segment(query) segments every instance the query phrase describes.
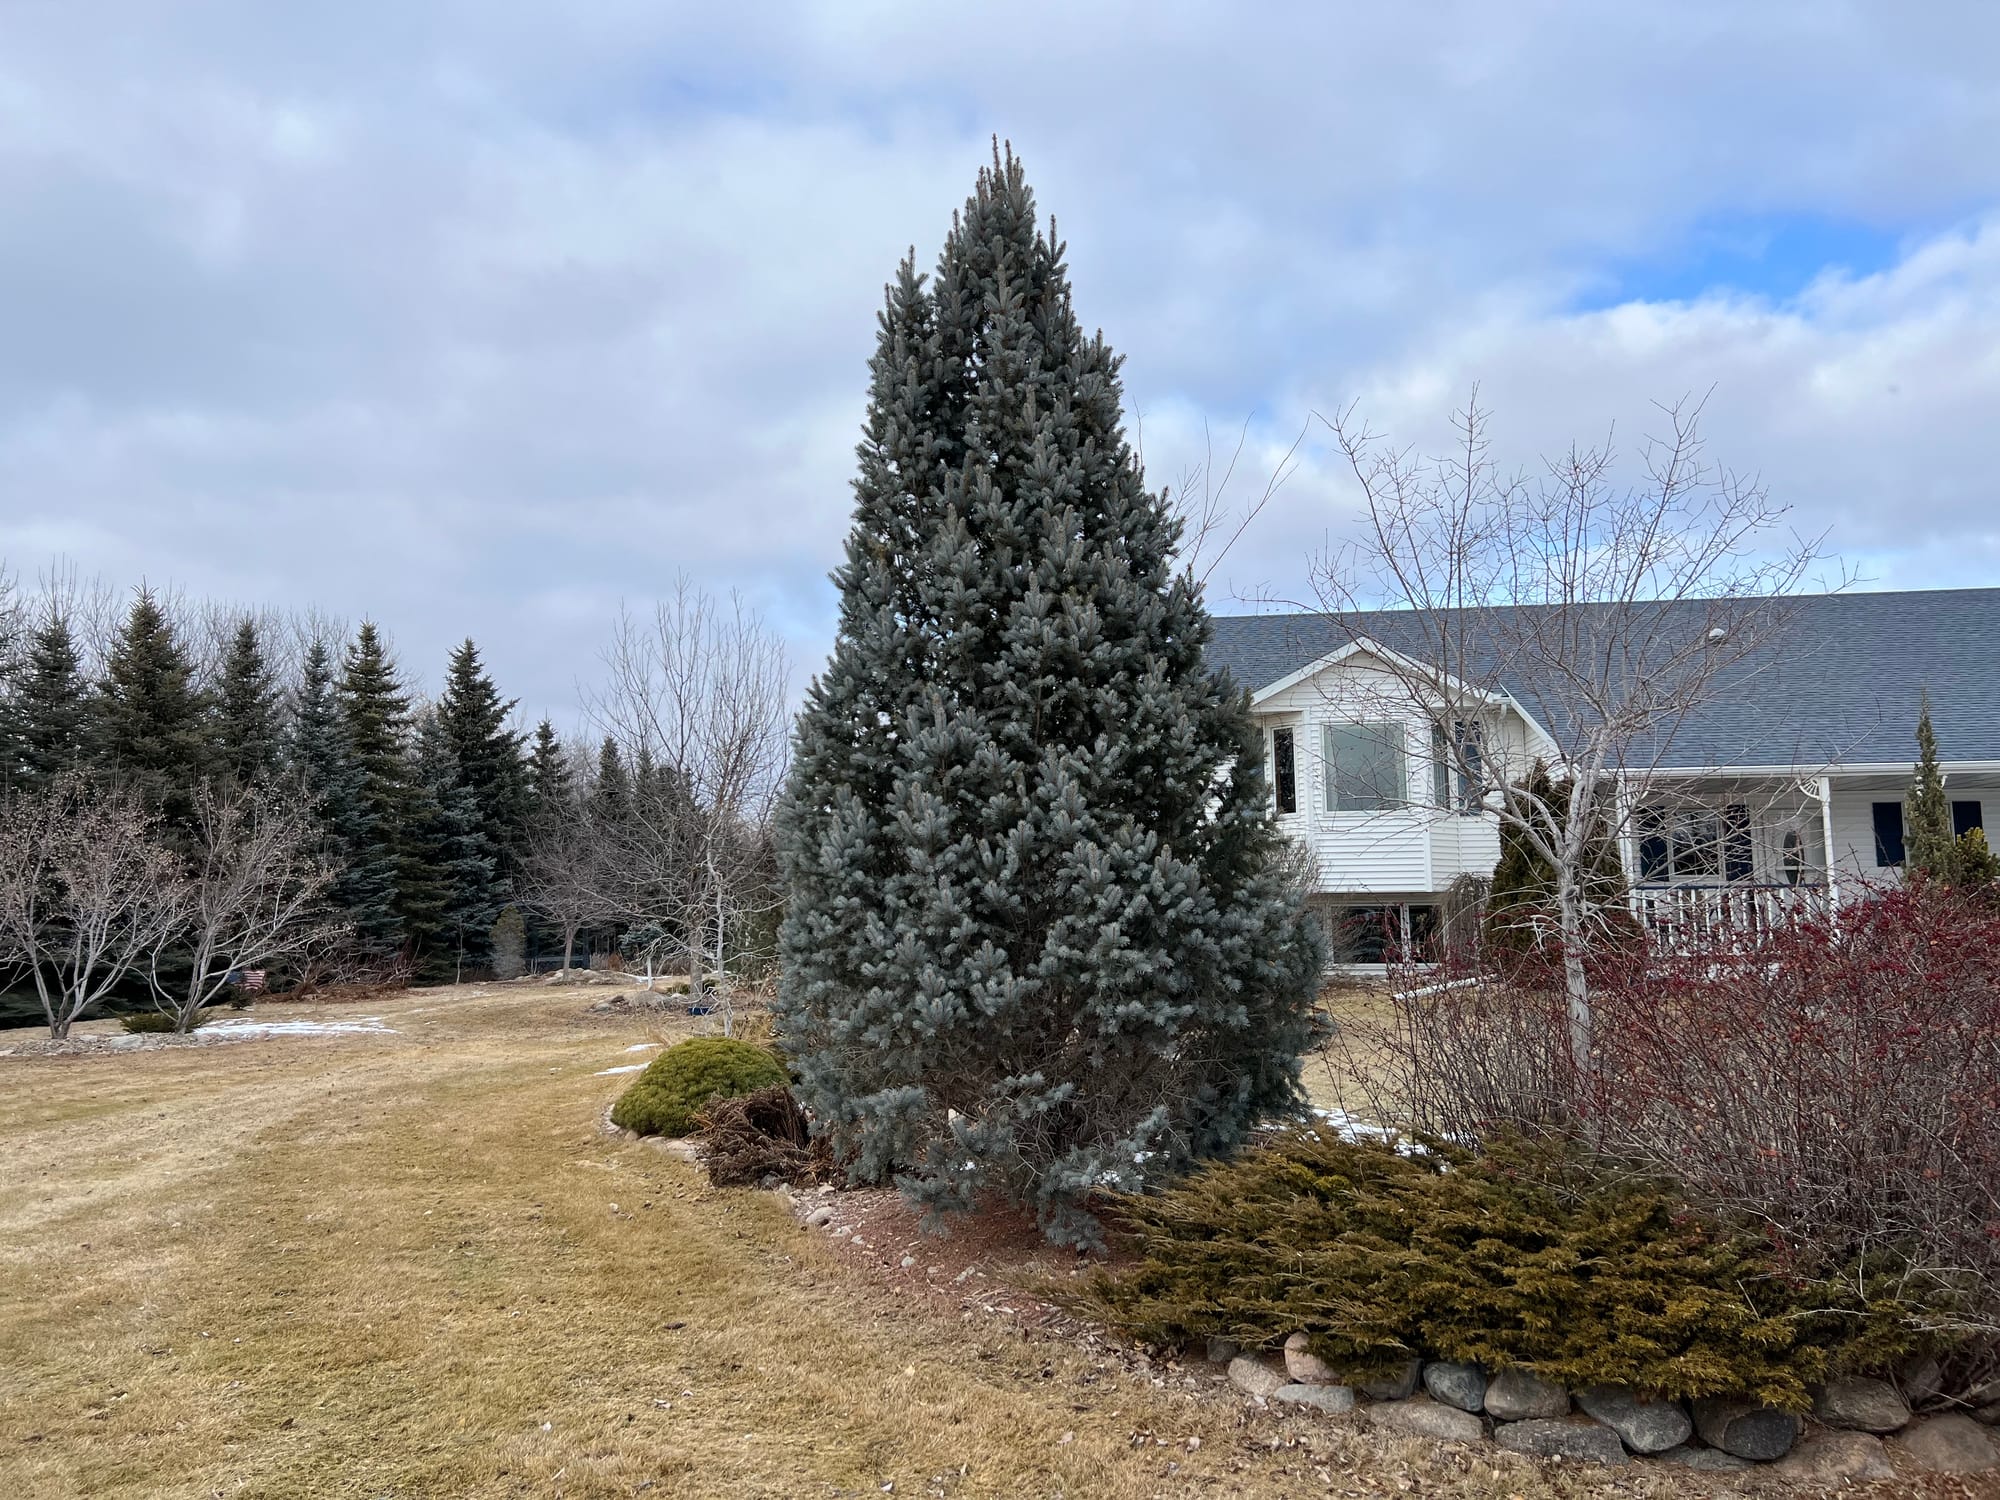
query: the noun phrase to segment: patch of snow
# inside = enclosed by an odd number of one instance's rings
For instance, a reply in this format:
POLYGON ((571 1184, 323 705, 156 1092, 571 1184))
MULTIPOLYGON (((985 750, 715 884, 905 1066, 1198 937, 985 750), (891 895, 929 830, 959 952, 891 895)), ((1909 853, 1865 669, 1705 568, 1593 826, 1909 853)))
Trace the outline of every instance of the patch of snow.
POLYGON ((203 1032, 220 1036, 298 1036, 360 1034, 395 1035, 395 1029, 387 1027, 381 1017, 366 1017, 356 1021, 273 1021, 223 1020, 210 1023, 202 1028, 203 1032))
POLYGON ((611 1067, 598 1072, 592 1076, 609 1076, 643 1071, 645 1064, 632 1064, 611 1067))
POLYGON ((658 1043, 640 1043, 628 1047, 622 1050, 628 1053, 652 1050, 658 1049, 666 1044, 658 1043))

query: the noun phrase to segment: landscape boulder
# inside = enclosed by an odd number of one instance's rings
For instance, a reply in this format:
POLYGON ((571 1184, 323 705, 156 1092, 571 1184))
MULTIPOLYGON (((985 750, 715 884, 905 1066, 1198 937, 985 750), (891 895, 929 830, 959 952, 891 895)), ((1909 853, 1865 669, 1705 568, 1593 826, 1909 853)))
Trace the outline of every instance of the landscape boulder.
POLYGON ((1789 1455, 1773 1466, 1773 1472, 1795 1483, 1812 1487, 1815 1492, 1831 1491, 1842 1486, 1895 1478, 1895 1471, 1879 1438, 1867 1432, 1847 1430, 1822 1430, 1806 1437, 1789 1455))
POLYGON ((1425 1398, 1415 1398, 1373 1406, 1368 1414, 1373 1425, 1385 1430, 1436 1440, 1470 1443, 1480 1441, 1485 1435, 1485 1427, 1480 1418, 1470 1412, 1425 1398))
POLYGON ((1747 1460, 1714 1448, 1692 1444, 1684 1444, 1653 1456, 1656 1462, 1671 1464, 1700 1472, 1721 1472, 1750 1469, 1754 1466, 1747 1460))
POLYGON ((1246 1355, 1238 1355, 1228 1364, 1228 1377, 1235 1386, 1249 1396, 1268 1399, 1278 1390, 1290 1383, 1285 1373, 1261 1359, 1246 1355))
POLYGON ((1570 1417, 1532 1419, 1500 1424, 1495 1428, 1495 1440, 1502 1447, 1515 1452, 1542 1457, 1556 1457, 1616 1464, 1626 1461, 1626 1452, 1615 1432, 1587 1417, 1570 1417))
POLYGON ((1237 1357, 1241 1348, 1235 1340, 1212 1336, 1206 1340, 1206 1358, 1211 1363, 1225 1365, 1237 1357))
POLYGON ((1886 1381, 1862 1377, 1845 1377, 1831 1382, 1820 1391, 1815 1401, 1814 1414, 1826 1426, 1872 1433, 1892 1433, 1907 1424, 1911 1417, 1910 1408, 1900 1393, 1886 1381))
POLYGON ((1486 1375, 1475 1365, 1446 1361, 1432 1361, 1423 1366, 1422 1383, 1431 1397, 1444 1404, 1469 1413, 1477 1413, 1483 1409, 1487 1386, 1486 1375))
POLYGON ((1295 1382, 1282 1385, 1267 1398, 1274 1405, 1307 1407, 1329 1414, 1343 1414, 1354 1410, 1356 1402, 1355 1391, 1345 1386, 1333 1384, 1295 1382))
POLYGON ((1799 1419, 1790 1414, 1740 1398, 1713 1397, 1697 1399, 1691 1406, 1695 1427, 1704 1442, 1713 1447, 1755 1462, 1772 1462, 1784 1456, 1796 1444, 1800 1429, 1799 1419))
POLYGON ((1574 1398, 1579 1409, 1615 1432, 1630 1451, 1648 1456, 1684 1444, 1693 1432, 1693 1423, 1683 1408, 1677 1403, 1645 1399, 1622 1387, 1599 1385, 1578 1390, 1574 1398))
POLYGON ((1353 1383, 1363 1395, 1374 1401, 1383 1402, 1401 1401, 1411 1396, 1416 1388, 1422 1363, 1419 1358, 1413 1356, 1387 1372, 1354 1379, 1353 1383))
POLYGON ((1484 1397, 1484 1410, 1498 1421, 1509 1422, 1552 1419, 1564 1416, 1570 1411, 1570 1396, 1563 1387, 1524 1370, 1508 1368, 1489 1378, 1484 1397))
POLYGON ((1339 1375, 1327 1362, 1311 1352, 1308 1346, 1308 1335, 1303 1332, 1295 1332, 1287 1338, 1283 1351, 1285 1367, 1292 1380, 1304 1384, 1340 1384, 1339 1375))
POLYGON ((1954 1413, 1922 1419, 1913 1423, 1893 1439, 1893 1446, 1916 1466, 1930 1472, 1956 1474, 1979 1473, 2000 1469, 2000 1442, 1991 1431, 1963 1415, 1954 1413))

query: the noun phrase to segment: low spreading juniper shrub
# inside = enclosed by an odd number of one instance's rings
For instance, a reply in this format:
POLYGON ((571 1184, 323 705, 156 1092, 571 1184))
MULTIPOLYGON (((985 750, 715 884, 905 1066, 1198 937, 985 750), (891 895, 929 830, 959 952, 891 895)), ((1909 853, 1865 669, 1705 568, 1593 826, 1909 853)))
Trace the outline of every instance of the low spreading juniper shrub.
POLYGON ((1416 1354, 1495 1368, 1524 1367, 1564 1385, 1622 1384, 1669 1399, 1738 1392, 1795 1412, 1808 1407, 1807 1386, 1835 1370, 1881 1366, 1915 1344, 1893 1307, 1874 1302, 1866 1315, 1827 1306, 1823 1290, 1791 1281, 1757 1238, 1698 1214, 1669 1188, 1610 1179, 1563 1145, 1503 1138, 1476 1157, 1438 1141, 1409 1156, 1379 1144, 1354 1144, 1325 1127, 1298 1127, 1236 1160, 1208 1167, 1163 1194, 1119 1198, 1113 1215, 1140 1258, 1096 1276, 1081 1301, 1115 1327, 1152 1342, 1172 1345, 1219 1335, 1249 1347, 1268 1347, 1303 1329, 1319 1356, 1360 1376, 1416 1354))
POLYGON ((786 1064, 768 1048, 728 1038, 699 1038, 677 1044, 663 1052, 640 1075, 612 1107, 612 1123, 641 1134, 677 1137, 694 1132, 701 1112, 713 1102, 788 1082, 786 1064))
MULTIPOLYGON (((143 1034, 173 1033, 177 1030, 175 1018, 166 1013, 155 1010, 127 1014, 119 1018, 121 1026, 126 1033, 143 1034)), ((207 1023, 212 1018, 205 1012, 197 1011, 193 1017, 188 1029, 192 1030, 207 1023)))

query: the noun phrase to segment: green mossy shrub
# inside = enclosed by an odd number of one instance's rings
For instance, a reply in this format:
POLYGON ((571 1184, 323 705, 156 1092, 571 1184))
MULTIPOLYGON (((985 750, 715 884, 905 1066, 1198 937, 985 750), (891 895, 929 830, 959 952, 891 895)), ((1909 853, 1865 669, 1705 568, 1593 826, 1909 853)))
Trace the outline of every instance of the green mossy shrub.
MULTIPOLYGON (((126 1014, 119 1019, 124 1032, 136 1034, 149 1034, 172 1033, 177 1030, 175 1018, 168 1014, 156 1010, 126 1014)), ((197 1012, 190 1023, 189 1030, 200 1027, 213 1018, 205 1012, 197 1012)))
POLYGON ((1384 1145, 1349 1143, 1324 1127, 1290 1129, 1269 1146, 1198 1172, 1170 1192, 1120 1199, 1116 1217, 1141 1254, 1136 1264, 1099 1274, 1081 1299, 1091 1311, 1126 1332, 1163 1345, 1223 1336, 1248 1347, 1273 1346, 1302 1329, 1321 1358, 1358 1374, 1385 1368, 1413 1353, 1499 1369, 1521 1366, 1567 1386, 1616 1383, 1668 1398, 1742 1393, 1795 1412, 1808 1407, 1807 1386, 1835 1370, 1880 1366, 1914 1343, 1893 1310, 1877 1308, 1867 1318, 1827 1310, 1823 1287, 1808 1289, 1787 1278, 1763 1242, 1698 1215, 1668 1189, 1610 1180, 1559 1146, 1502 1140, 1480 1157, 1433 1142, 1424 1154, 1402 1155, 1384 1145))
POLYGON ((701 1111, 712 1102, 789 1082, 785 1063, 770 1049, 747 1042, 724 1038, 698 1038, 678 1044, 661 1053, 639 1076, 613 1106, 612 1123, 641 1134, 680 1137, 694 1132, 701 1111))

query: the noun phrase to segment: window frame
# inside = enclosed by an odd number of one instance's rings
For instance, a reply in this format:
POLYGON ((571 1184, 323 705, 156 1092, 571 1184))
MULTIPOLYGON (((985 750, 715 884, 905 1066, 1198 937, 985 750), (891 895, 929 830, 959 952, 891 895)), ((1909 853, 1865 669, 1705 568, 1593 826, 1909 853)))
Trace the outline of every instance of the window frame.
MULTIPOLYGON (((1407 809, 1412 805, 1409 780, 1409 727, 1406 723, 1388 720, 1364 721, 1328 721, 1321 724, 1321 754, 1323 775, 1322 804, 1326 813, 1369 815, 1407 809), (1373 736, 1385 755, 1394 759, 1387 778, 1395 794, 1389 797, 1377 795, 1364 799, 1368 805, 1351 805, 1351 799, 1342 797, 1340 761, 1337 748, 1341 731, 1373 736)), ((1374 789, 1378 794, 1386 789, 1379 784, 1374 789)))
POLYGON ((1271 791, 1274 813, 1279 816, 1297 815, 1298 810, 1297 761, 1297 725, 1271 725, 1269 740, 1269 757, 1271 769, 1271 791), (1285 753, 1281 759, 1279 752, 1281 736, 1285 753))

